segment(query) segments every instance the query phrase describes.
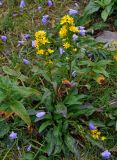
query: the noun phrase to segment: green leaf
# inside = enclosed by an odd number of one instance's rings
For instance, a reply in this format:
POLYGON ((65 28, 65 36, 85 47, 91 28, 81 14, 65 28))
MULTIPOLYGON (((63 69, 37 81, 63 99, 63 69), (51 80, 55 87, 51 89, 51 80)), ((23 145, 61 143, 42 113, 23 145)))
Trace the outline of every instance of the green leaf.
POLYGON ((10 129, 9 125, 5 122, 3 121, 1 121, 0 124, 0 138, 3 138, 7 133, 8 135, 8 133, 10 129))
POLYGON ((15 70, 8 68, 10 67, 4 66, 2 68, 4 72, 5 73, 12 76, 18 76, 19 72, 18 74, 15 70))
POLYGON ((55 146, 55 142, 56 144, 55 139, 53 135, 53 131, 51 130, 49 130, 49 131, 46 138, 47 142, 46 151, 47 149, 48 156, 50 156, 54 150, 55 146))
POLYGON ((28 97, 32 95, 36 95, 39 96, 40 95, 38 91, 35 89, 28 87, 23 87, 19 86, 21 87, 16 87, 16 91, 23 97, 28 97))
POLYGON ((77 104, 81 104, 81 100, 85 98, 87 96, 83 95, 79 95, 75 96, 71 95, 69 96, 67 96, 64 101, 64 103, 70 105, 70 106, 73 105, 77 104))
POLYGON ((77 159, 80 159, 80 155, 77 144, 74 138, 67 134, 66 136, 65 134, 65 143, 70 151, 75 154, 75 155, 77 159))
POLYGON ((15 101, 11 102, 10 106, 11 110, 17 114, 27 125, 30 125, 31 124, 31 120, 28 113, 25 108, 21 102, 13 100, 15 101))
POLYGON ((104 0, 104 2, 105 6, 110 4, 112 1, 113 0, 104 0))
POLYGON ((1 104, 2 100, 3 102, 6 97, 6 95, 2 92, 0 90, 0 102, 1 104))
POLYGON ((109 77, 108 72, 105 71, 105 69, 100 67, 100 69, 98 68, 91 69, 96 73, 97 73, 105 75, 107 77, 109 77))
POLYGON ((39 159, 40 160, 48 160, 48 158, 44 156, 40 156, 39 159))
POLYGON ((63 115, 63 117, 66 117, 67 115, 67 110, 66 106, 62 103, 58 103, 56 106, 55 104, 56 112, 63 115))
POLYGON ((32 153, 24 153, 20 159, 21 160, 34 160, 34 154, 32 153))
POLYGON ((94 140, 87 134, 85 135, 88 140, 92 143, 92 145, 99 147, 100 149, 104 149, 104 146, 98 142, 94 140))
POLYGON ((43 122, 42 124, 39 128, 39 133, 40 133, 44 130, 49 126, 51 125, 51 122, 49 121, 45 121, 47 122, 43 122))
POLYGON ((101 16, 104 21, 104 23, 107 19, 111 11, 113 4, 112 4, 108 6, 102 11, 101 16))
POLYGON ((83 13, 88 15, 89 13, 89 15, 99 10, 100 6, 98 4, 93 1, 95 0, 90 0, 90 1, 86 7, 84 11, 85 12, 83 13))
POLYGON ((62 143, 62 138, 57 138, 59 137, 55 138, 55 143, 54 154, 59 154, 61 152, 62 148, 61 149, 62 143))

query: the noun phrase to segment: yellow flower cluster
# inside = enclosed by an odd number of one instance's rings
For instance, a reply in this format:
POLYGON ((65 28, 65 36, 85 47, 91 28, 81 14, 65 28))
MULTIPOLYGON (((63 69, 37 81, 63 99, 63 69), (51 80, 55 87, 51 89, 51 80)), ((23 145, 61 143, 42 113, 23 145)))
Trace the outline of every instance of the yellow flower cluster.
POLYGON ((80 30, 75 26, 71 26, 70 25, 69 30, 75 33, 80 32, 80 30))
POLYGON ((35 46, 37 50, 37 54, 42 55, 46 55, 51 54, 55 51, 50 48, 46 49, 44 49, 48 47, 45 47, 45 45, 50 43, 47 37, 46 36, 46 32, 44 31, 39 31, 35 33, 35 38, 36 38, 35 42, 36 40, 36 45, 35 46))
POLYGON ((63 38, 64 43, 63 46, 66 50, 67 49, 71 47, 69 40, 71 40, 71 37, 75 34, 73 33, 77 33, 80 32, 78 28, 75 26, 73 17, 69 16, 70 15, 66 15, 62 17, 60 23, 62 25, 60 29, 59 34, 60 38, 63 38))
POLYGON ((46 32, 44 31, 39 31, 35 33, 36 41, 36 47, 37 49, 42 45, 46 45, 44 44, 49 43, 48 39, 46 37, 46 32))
POLYGON ((64 25, 64 27, 63 25, 59 32, 59 36, 62 38, 66 36, 67 34, 67 26, 64 25))
POLYGON ((99 131, 97 130, 99 129, 96 129, 94 130, 89 131, 91 132, 91 136, 95 139, 97 140, 101 139, 103 141, 107 138, 105 136, 101 136, 101 132, 99 131))
POLYGON ((113 57, 117 62, 117 53, 113 55, 113 57))
POLYGON ((70 48, 71 45, 67 42, 63 44, 63 47, 66 49, 70 48))
POLYGON ((71 16, 67 15, 66 15, 64 16, 63 16, 60 22, 61 25, 66 24, 74 25, 74 20, 71 16))

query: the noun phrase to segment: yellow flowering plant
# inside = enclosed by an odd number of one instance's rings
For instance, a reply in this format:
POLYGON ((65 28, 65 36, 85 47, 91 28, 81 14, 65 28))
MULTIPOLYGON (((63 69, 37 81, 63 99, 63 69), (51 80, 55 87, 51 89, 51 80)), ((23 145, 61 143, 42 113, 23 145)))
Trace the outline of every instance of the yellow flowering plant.
MULTIPOLYGON (((67 146, 72 153, 79 158, 77 141, 74 137, 79 133, 85 144, 85 139, 91 140, 85 134, 88 130, 82 116, 85 120, 86 116, 88 121, 97 111, 97 108, 92 105, 87 106, 86 102, 88 98, 88 94, 94 85, 98 88, 108 84, 109 76, 108 72, 108 68, 111 66, 114 59, 111 55, 103 45, 100 46, 92 37, 83 35, 85 31, 86 32, 82 26, 77 26, 73 17, 68 15, 62 17, 58 26, 51 30, 49 30, 48 34, 44 31, 38 31, 35 33, 37 57, 37 66, 32 69, 37 81, 39 80, 41 87, 40 105, 45 111, 48 116, 41 120, 37 118, 36 121, 39 127, 39 133, 41 133, 46 140, 42 149, 47 153, 51 155, 54 154, 58 154, 62 152, 65 154, 64 150, 67 146), (72 129, 70 128, 76 128, 72 135, 72 129), (50 153, 47 147, 52 148, 50 153), (45 143, 49 144, 45 147, 45 143), (64 143, 63 148, 60 147, 64 143), (63 143, 62 143, 61 139, 63 138, 63 143), (79 130, 79 127, 83 129, 79 130), (87 92, 86 95, 83 93, 87 92), (56 141, 53 140, 56 139, 56 141)), ((102 142, 107 138, 97 129, 90 131, 90 135, 94 141, 99 147, 100 140, 102 144, 102 142)))

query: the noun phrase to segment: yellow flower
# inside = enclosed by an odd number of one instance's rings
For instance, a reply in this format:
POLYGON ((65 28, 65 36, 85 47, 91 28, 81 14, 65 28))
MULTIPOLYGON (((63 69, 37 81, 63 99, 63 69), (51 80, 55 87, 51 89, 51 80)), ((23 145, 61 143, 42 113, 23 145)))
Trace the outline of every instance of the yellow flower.
POLYGON ((106 138, 107 137, 103 136, 101 138, 102 141, 106 140, 106 138))
POLYGON ((99 139, 101 134, 102 133, 97 130, 99 129, 94 129, 96 130, 91 130, 91 136, 95 139, 99 139))
POLYGON ((59 32, 59 36, 62 38, 66 36, 67 34, 67 27, 66 26, 62 26, 62 27, 59 32))
POLYGON ((39 44, 41 44, 46 45, 44 44, 49 43, 48 39, 46 37, 46 32, 44 31, 39 31, 35 33, 36 41, 36 48, 38 48, 39 44))
POLYGON ((100 136, 101 134, 102 133, 98 131, 97 134, 98 135, 100 136))
POLYGON ((113 57, 117 62, 117 53, 113 55, 113 57))
POLYGON ((91 136, 95 139, 99 139, 99 135, 93 135, 91 136))
POLYGON ((117 44, 117 41, 113 41, 112 44, 117 44))
POLYGON ((77 48, 73 48, 73 51, 76 52, 77 50, 77 48))
POLYGON ((71 45, 67 42, 63 44, 64 48, 68 49, 68 47, 69 49, 71 45))
POLYGON ((102 75, 100 75, 96 80, 97 83, 99 84, 103 84, 105 81, 105 77, 102 75))
POLYGON ((75 32, 80 32, 80 31, 77 27, 73 26, 70 26, 69 29, 70 31, 75 32))
POLYGON ((49 61, 45 62, 45 64, 53 64, 52 60, 47 60, 49 61))
POLYGON ((35 33, 35 37, 38 38, 38 37, 42 37, 46 36, 46 32, 44 31, 39 31, 35 33))
POLYGON ((44 50, 42 49, 40 50, 39 51, 38 49, 37 54, 42 55, 44 54, 44 50))
POLYGON ((55 51, 49 48, 48 51, 50 54, 54 52, 55 51))
POLYGON ((60 22, 61 25, 66 24, 74 25, 74 20, 71 16, 67 15, 66 15, 64 16, 63 16, 60 22))

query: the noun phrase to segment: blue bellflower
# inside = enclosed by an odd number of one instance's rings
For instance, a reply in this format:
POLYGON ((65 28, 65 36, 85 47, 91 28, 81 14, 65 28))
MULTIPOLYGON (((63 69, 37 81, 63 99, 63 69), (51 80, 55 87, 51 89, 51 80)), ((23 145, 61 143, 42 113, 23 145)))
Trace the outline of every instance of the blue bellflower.
POLYGON ((69 9, 69 15, 74 15, 78 14, 78 11, 73 9, 69 9))
POLYGON ((7 41, 7 37, 5 36, 1 36, 1 40, 5 42, 7 41))
POLYGON ((38 8, 38 11, 41 11, 42 9, 42 7, 40 5, 38 8))
POLYGON ((86 30, 84 29, 86 28, 82 26, 78 26, 78 29, 80 29, 80 32, 79 32, 81 36, 85 36, 86 30))
POLYGON ((29 39, 31 37, 30 34, 24 34, 25 39, 29 39))
POLYGON ((16 133, 12 131, 10 135, 9 134, 9 139, 13 140, 17 138, 17 133, 16 133))
POLYGON ((45 25, 47 24, 47 22, 49 15, 44 15, 42 18, 42 24, 45 25))
POLYGON ((26 1, 22 0, 20 2, 20 8, 24 8, 26 5, 25 6, 25 2, 26 1))
POLYGON ((35 47, 36 43, 36 41, 34 40, 32 40, 32 47, 35 47))
POLYGON ((46 113, 43 111, 41 112, 37 112, 36 117, 39 118, 43 118, 46 113))
POLYGON ((18 41, 19 46, 20 45, 22 45, 26 42, 22 40, 20 41, 18 41))
POLYGON ((78 37, 75 33, 73 36, 73 40, 78 40, 78 37))
POLYGON ((91 130, 95 130, 96 128, 96 126, 92 123, 89 124, 89 129, 91 130))
POLYGON ((28 146, 27 146, 26 150, 29 152, 31 150, 32 146, 31 144, 28 146))
POLYGON ((23 63, 26 65, 30 64, 28 63, 30 62, 26 59, 23 59, 23 63))
POLYGON ((111 153, 107 150, 105 150, 105 151, 101 153, 102 158, 109 159, 111 157, 111 153))
POLYGON ((48 5, 50 8, 53 4, 51 0, 48 0, 48 5))
POLYGON ((61 57, 65 51, 64 50, 62 47, 59 48, 60 53, 61 57))

